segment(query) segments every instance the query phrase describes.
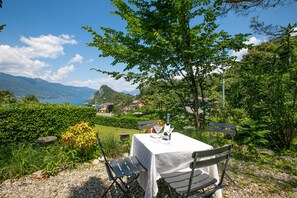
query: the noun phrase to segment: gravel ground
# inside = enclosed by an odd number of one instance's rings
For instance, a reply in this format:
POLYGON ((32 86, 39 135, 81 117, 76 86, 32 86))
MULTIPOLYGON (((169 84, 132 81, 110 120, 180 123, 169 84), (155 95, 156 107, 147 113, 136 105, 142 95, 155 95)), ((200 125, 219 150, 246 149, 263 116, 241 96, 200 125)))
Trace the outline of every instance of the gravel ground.
MULTIPOLYGON (((38 198, 76 198, 99 197, 109 184, 110 184, 106 176, 104 165, 101 162, 98 169, 98 164, 84 163, 86 164, 79 165, 75 170, 66 170, 59 173, 58 175, 47 178, 37 179, 34 174, 23 177, 17 180, 8 180, 0 184, 0 198, 27 198, 31 197, 38 198)), ((240 189, 234 185, 228 180, 226 178, 226 186, 223 190, 224 197, 236 198, 241 197, 297 197, 296 187, 293 193, 288 194, 285 189, 281 190, 283 182, 292 178, 290 175, 282 174, 277 175, 267 172, 263 173, 259 173, 256 167, 249 166, 242 170, 250 174, 249 170, 260 177, 266 178, 267 182, 263 181, 263 185, 253 183, 252 177, 245 177, 245 174, 236 174, 236 170, 230 171, 230 177, 236 181, 240 181, 240 189), (278 181, 280 186, 280 190, 276 190, 272 192, 266 189, 270 187, 269 179, 273 175, 278 181)), ((166 188, 163 183, 158 182, 160 193, 158 193, 157 198, 161 198, 165 197, 166 188)), ((139 185, 134 193, 135 197, 143 197, 143 191, 139 185)), ((108 197, 120 197, 114 191, 113 194, 109 194, 108 197)), ((293 179, 297 179, 294 175, 293 179)))

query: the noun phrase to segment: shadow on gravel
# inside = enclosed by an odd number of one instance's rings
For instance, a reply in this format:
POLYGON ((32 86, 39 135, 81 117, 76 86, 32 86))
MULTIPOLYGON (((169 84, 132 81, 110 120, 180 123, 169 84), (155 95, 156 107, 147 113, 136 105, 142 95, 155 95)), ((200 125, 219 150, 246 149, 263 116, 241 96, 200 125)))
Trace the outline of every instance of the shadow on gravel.
MULTIPOLYGON (((86 182, 85 182, 83 186, 79 187, 72 187, 70 196, 67 198, 90 198, 101 197, 105 190, 106 189, 108 188, 109 184, 105 184, 107 183, 101 179, 97 177, 90 177, 90 179, 86 182)), ((159 191, 156 197, 157 198, 161 198, 168 197, 168 191, 167 187, 164 182, 161 181, 163 180, 158 180, 158 185, 159 191)), ((132 192, 132 196, 135 198, 140 198, 144 197, 144 192, 137 182, 136 182, 131 190, 132 192)), ((122 197, 123 195, 114 185, 111 191, 112 192, 108 192, 106 197, 109 198, 122 197)))
POLYGON ((90 178, 83 186, 79 187, 75 187, 71 188, 71 196, 70 194, 69 198, 90 198, 101 197, 101 196, 106 188, 107 190, 107 187, 101 179, 97 177, 90 177, 90 178))

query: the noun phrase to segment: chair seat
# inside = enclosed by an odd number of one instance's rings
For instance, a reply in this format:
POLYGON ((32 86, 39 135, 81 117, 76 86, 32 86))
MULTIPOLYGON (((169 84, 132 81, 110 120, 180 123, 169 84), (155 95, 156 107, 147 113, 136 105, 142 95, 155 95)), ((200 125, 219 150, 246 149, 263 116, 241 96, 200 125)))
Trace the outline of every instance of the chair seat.
POLYGON ((232 145, 227 145, 222 147, 214 149, 198 151, 193 152, 192 156, 193 160, 189 165, 191 171, 185 172, 176 172, 165 174, 161 174, 161 176, 167 184, 169 188, 170 198, 172 196, 170 189, 174 189, 176 193, 183 197, 209 197, 213 195, 216 191, 224 187, 223 180, 226 171, 225 171, 231 151, 232 145), (224 163, 224 168, 221 175, 219 183, 216 178, 212 177, 208 174, 199 170, 199 168, 206 167, 213 165, 217 165, 219 163, 224 163))
POLYGON ((121 190, 124 195, 124 197, 130 197, 131 191, 132 186, 130 185, 135 182, 138 177, 140 172, 145 172, 146 170, 141 164, 135 156, 132 156, 120 159, 113 159, 108 162, 107 158, 103 149, 102 146, 98 133, 96 133, 96 137, 98 144, 100 150, 103 156, 105 166, 109 180, 113 181, 109 186, 104 192, 101 198, 105 197, 108 191, 110 191, 113 186, 114 185, 115 185, 121 190), (124 179, 123 181, 124 177, 128 178, 125 182, 124 179))
MULTIPOLYGON (((183 194, 187 193, 189 182, 189 180, 191 172, 172 172, 174 173, 162 174, 161 176, 172 188, 176 189, 177 193, 183 194)), ((217 181, 215 178, 211 177, 207 174, 202 172, 201 170, 197 169, 194 173, 193 175, 191 189, 190 191, 192 192, 200 190, 206 187, 216 183, 217 181)))
POLYGON ((110 161, 110 164, 112 168, 115 175, 115 178, 121 178, 124 176, 131 176, 139 174, 140 172, 144 172, 146 171, 144 167, 143 167, 135 156, 131 156, 133 157, 127 157, 123 159, 114 159, 110 161))

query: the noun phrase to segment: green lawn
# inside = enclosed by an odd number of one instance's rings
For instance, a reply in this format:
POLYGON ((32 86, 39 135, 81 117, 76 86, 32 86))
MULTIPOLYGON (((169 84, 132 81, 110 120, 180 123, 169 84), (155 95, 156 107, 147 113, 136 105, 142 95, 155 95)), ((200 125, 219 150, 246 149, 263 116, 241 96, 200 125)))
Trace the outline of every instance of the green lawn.
POLYGON ((131 141, 133 134, 138 133, 139 133, 139 130, 132 129, 128 129, 122 128, 114 127, 99 125, 95 125, 95 131, 100 130, 100 135, 101 137, 112 136, 116 137, 119 141, 120 138, 119 133, 124 132, 130 132, 130 141, 131 141))

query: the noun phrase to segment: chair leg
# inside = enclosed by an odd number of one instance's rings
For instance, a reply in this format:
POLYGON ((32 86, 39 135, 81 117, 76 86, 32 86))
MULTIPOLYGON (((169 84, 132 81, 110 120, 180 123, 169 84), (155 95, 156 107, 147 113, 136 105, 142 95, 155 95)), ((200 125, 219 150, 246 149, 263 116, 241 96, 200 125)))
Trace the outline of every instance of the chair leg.
POLYGON ((225 175, 234 185, 240 189, 242 189, 230 176, 226 173, 225 175))
MULTIPOLYGON (((166 183, 168 190, 170 198, 173 198, 173 195, 172 194, 170 185, 166 182, 166 183)), ((165 183, 165 180, 164 181, 165 183)))
POLYGON ((130 194, 131 193, 129 189, 125 186, 125 183, 121 180, 123 179, 119 178, 121 182, 123 185, 123 187, 115 178, 112 183, 108 188, 106 191, 105 189, 105 191, 101 197, 101 198, 105 197, 107 193, 111 188, 114 184, 115 183, 117 187, 121 190, 124 195, 124 197, 130 198, 131 197, 130 194), (125 188, 127 189, 124 189, 125 188))
POLYGON ((107 190, 105 190, 102 196, 101 197, 101 198, 105 197, 105 196, 107 193, 111 188, 115 182, 114 180, 110 186, 109 186, 107 190))
POLYGON ((126 185, 124 181, 120 178, 118 178, 121 182, 123 185, 123 187, 119 182, 115 181, 115 182, 117 185, 121 190, 124 194, 124 197, 126 197, 130 198, 131 196, 130 195, 131 193, 129 189, 126 185), (127 189, 124 189, 125 188, 127 189))

